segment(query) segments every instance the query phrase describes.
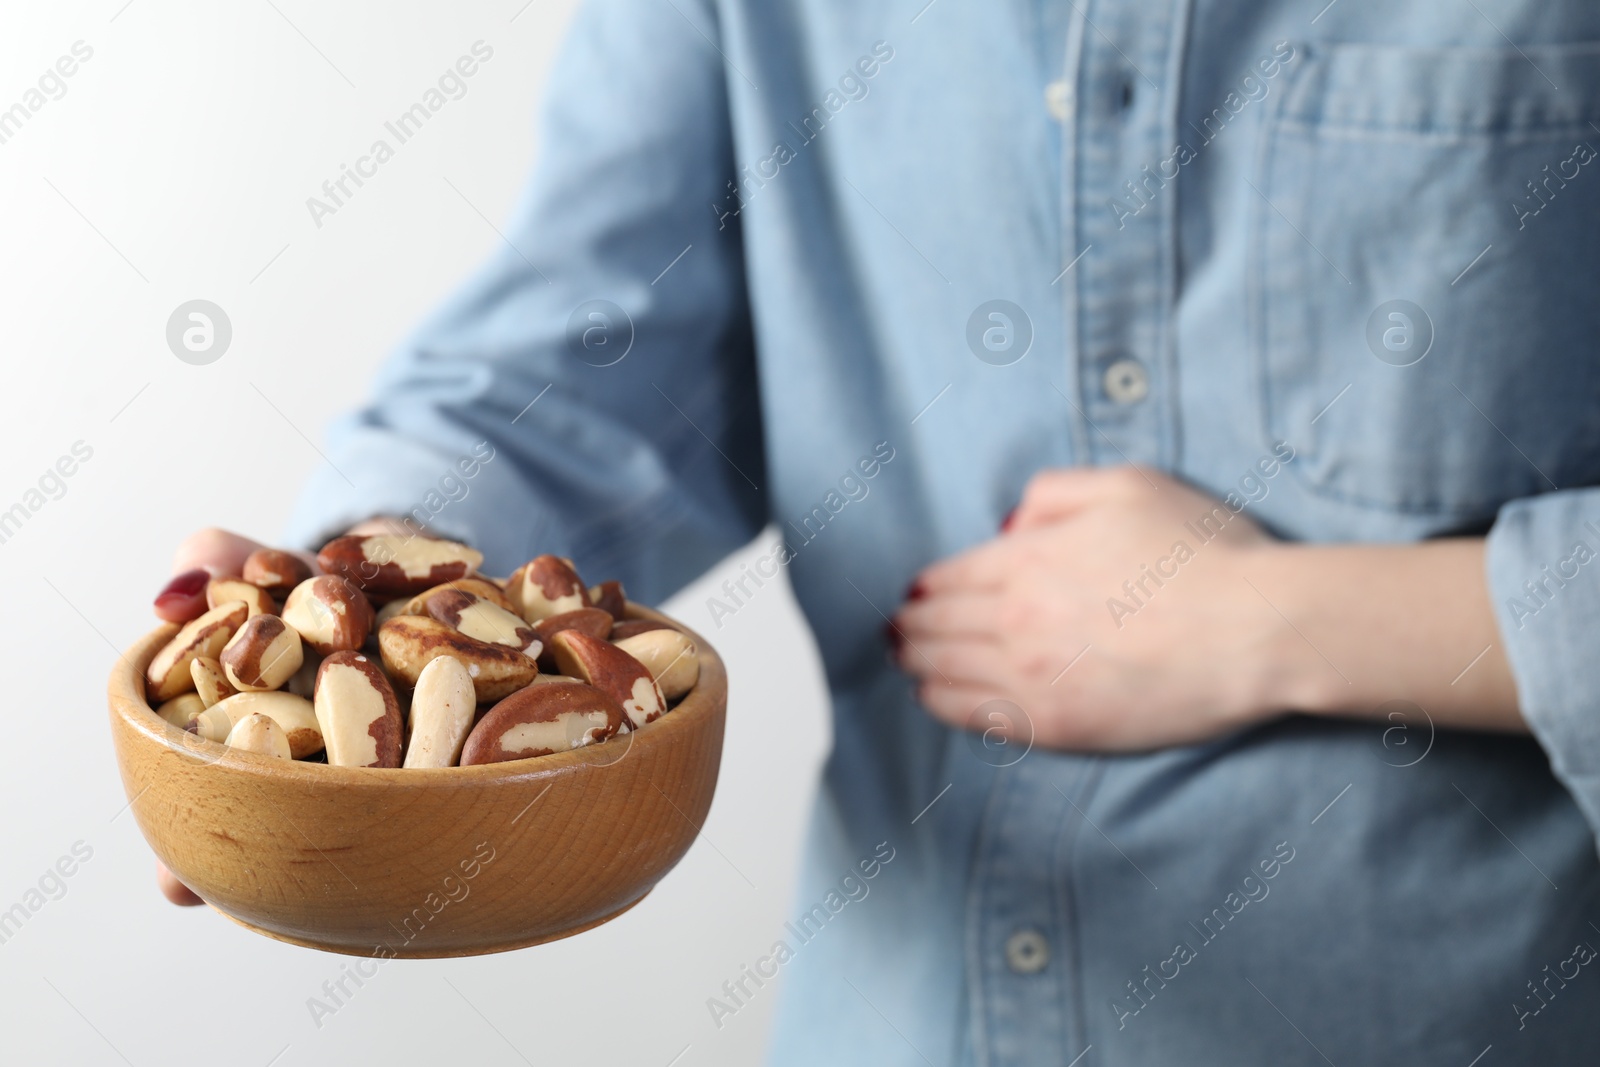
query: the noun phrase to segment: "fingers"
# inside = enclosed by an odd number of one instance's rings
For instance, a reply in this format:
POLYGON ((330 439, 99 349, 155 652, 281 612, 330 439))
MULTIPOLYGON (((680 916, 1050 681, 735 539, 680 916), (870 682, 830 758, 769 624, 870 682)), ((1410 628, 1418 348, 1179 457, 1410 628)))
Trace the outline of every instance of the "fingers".
POLYGON ((918 689, 918 701, 932 716, 948 725, 958 728, 971 728, 970 722, 974 712, 986 702, 1002 695, 994 689, 976 685, 953 684, 946 685, 936 679, 923 683, 918 689))
POLYGON ((1111 468, 1072 467, 1040 471, 1030 479, 1019 504, 1006 518, 999 537, 930 566, 918 575, 913 589, 929 594, 990 589, 1000 586, 1014 566, 1011 550, 1015 536, 1065 521, 1098 504, 1138 497, 1170 487, 1173 480, 1159 472, 1131 465, 1111 468))
POLYGON ((911 640, 919 640, 921 636, 979 636, 993 633, 997 627, 996 616, 999 600, 993 593, 960 590, 936 596, 921 594, 904 604, 894 616, 894 625, 911 640))
POLYGON ((155 614, 166 622, 183 623, 196 618, 207 610, 205 589, 210 577, 217 574, 238 575, 245 560, 252 552, 264 546, 251 540, 221 529, 207 528, 192 535, 181 544, 174 557, 174 578, 157 594, 153 605, 155 614))
POLYGON ((250 553, 267 546, 242 536, 219 528, 205 528, 188 537, 179 547, 174 557, 174 573, 198 568, 208 569, 212 574, 238 575, 250 553))
POLYGON ((163 864, 157 863, 157 879, 160 890, 171 903, 181 906, 196 906, 205 903, 201 898, 181 882, 163 864))
POLYGON ((178 574, 161 589, 154 600, 154 611, 158 618, 168 622, 182 623, 198 617, 206 611, 205 588, 211 576, 209 571, 202 568, 195 568, 178 574))
POLYGON ((973 638, 912 638, 900 643, 896 656, 899 666, 908 674, 936 685, 991 684, 999 680, 1003 672, 998 667, 998 644, 993 639, 973 638))
MULTIPOLYGON (((218 574, 239 575, 247 556, 263 546, 257 542, 218 528, 206 528, 192 535, 183 542, 175 554, 173 567, 175 575, 158 594, 153 604, 155 614, 164 621, 181 623, 196 618, 207 610, 205 590, 211 577, 218 574)), ((182 906, 196 906, 205 902, 180 881, 163 865, 157 863, 157 882, 161 892, 171 903, 182 906)))
POLYGON ((1007 532, 1018 532, 1062 521, 1090 506, 1131 492, 1148 491, 1157 475, 1132 465, 1107 468, 1076 467, 1045 470, 1033 475, 1025 488, 1021 502, 1011 517, 1007 532))
POLYGON ((933 598, 953 594, 981 594, 994 591, 1001 585, 1011 570, 1009 561, 1011 544, 1007 541, 993 540, 932 564, 919 573, 913 587, 919 597, 933 598))

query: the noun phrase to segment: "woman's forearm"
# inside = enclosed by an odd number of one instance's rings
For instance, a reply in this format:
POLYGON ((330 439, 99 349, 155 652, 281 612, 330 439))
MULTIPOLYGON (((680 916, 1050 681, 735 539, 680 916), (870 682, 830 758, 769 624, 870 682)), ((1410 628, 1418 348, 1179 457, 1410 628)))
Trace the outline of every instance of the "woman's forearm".
POLYGON ((1280 640, 1262 668, 1284 707, 1328 715, 1385 715, 1387 701, 1406 700, 1421 706, 1438 726, 1527 732, 1491 605, 1484 568, 1483 539, 1450 539, 1412 545, 1334 546, 1275 544, 1257 549, 1241 574, 1285 619, 1280 640))

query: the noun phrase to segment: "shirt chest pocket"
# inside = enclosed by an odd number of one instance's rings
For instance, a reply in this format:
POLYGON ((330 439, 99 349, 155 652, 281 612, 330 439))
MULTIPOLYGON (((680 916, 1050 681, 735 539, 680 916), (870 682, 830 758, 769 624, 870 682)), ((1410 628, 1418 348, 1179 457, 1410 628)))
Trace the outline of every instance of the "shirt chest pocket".
POLYGON ((1480 522, 1508 499, 1600 480, 1600 133, 1600 44, 1499 49, 1338 46, 1306 49, 1268 122, 1253 169, 1250 266, 1250 325, 1266 434, 1296 447, 1293 473, 1316 493, 1359 506, 1480 522))

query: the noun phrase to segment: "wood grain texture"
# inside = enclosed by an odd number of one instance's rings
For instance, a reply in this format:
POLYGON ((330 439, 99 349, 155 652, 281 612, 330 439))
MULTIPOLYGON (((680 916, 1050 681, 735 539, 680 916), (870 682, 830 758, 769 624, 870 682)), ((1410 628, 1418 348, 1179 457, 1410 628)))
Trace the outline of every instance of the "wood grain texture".
MULTIPOLYGON (((144 667, 177 628, 166 624, 140 640, 115 665, 109 683, 110 718, 119 769, 141 831, 160 860, 218 911, 253 930, 283 941, 341 953, 419 958, 473 955, 519 948, 572 935, 614 918, 638 902, 686 854, 709 810, 720 766, 727 697, 726 669, 710 645, 692 633, 701 657, 700 682, 674 710, 626 737, 557 755, 476 767, 433 769, 348 768, 286 761, 225 748, 181 731, 159 718, 144 699, 144 667)), ((629 618, 664 618, 630 603, 629 618)))

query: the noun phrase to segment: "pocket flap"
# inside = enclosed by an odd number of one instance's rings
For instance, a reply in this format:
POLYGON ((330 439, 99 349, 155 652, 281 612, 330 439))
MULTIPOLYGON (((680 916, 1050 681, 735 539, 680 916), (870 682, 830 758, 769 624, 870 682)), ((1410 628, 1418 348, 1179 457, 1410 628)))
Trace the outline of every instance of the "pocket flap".
POLYGON ((1524 132, 1547 136, 1553 131, 1580 128, 1596 133, 1588 124, 1600 116, 1600 42, 1498 49, 1342 45, 1306 47, 1306 60, 1281 116, 1283 123, 1316 128, 1319 133, 1361 135, 1387 132, 1425 136, 1515 135, 1524 132))

